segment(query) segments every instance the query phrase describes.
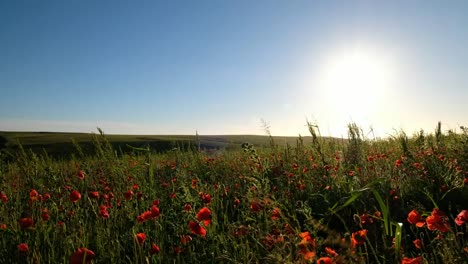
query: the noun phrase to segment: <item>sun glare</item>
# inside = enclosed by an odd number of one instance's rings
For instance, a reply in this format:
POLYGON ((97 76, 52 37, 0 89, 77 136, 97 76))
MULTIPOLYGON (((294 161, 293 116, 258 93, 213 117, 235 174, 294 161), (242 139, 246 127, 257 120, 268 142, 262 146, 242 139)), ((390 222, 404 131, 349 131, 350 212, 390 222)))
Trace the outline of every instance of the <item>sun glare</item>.
POLYGON ((386 63, 383 57, 380 57, 373 53, 362 50, 354 50, 356 51, 338 53, 325 64, 318 83, 320 92, 319 97, 320 101, 324 104, 329 114, 332 116, 341 118, 340 122, 346 122, 353 121, 357 123, 367 123, 369 119, 378 109, 380 105, 384 100, 385 93, 389 88, 391 69, 386 63))

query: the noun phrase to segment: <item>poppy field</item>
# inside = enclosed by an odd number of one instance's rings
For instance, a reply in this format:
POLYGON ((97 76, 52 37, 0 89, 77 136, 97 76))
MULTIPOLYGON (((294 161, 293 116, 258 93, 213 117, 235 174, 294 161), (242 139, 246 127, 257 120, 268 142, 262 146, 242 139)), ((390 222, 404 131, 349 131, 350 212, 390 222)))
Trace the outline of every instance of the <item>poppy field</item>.
POLYGON ((154 153, 149 149, 135 148, 133 152, 122 153, 113 148, 104 134, 94 136, 94 154, 83 153, 78 145, 72 159, 59 159, 21 149, 12 155, 0 155, 0 263, 314 263, 468 263, 468 129, 462 127, 459 132, 442 132, 439 124, 433 133, 420 132, 412 136, 401 133, 387 139, 367 139, 355 124, 349 125, 349 139, 327 139, 320 137, 318 127, 309 124, 311 137, 298 139, 295 145, 278 146, 272 137, 268 148, 245 143, 240 148, 213 152, 175 149, 162 153, 154 153))

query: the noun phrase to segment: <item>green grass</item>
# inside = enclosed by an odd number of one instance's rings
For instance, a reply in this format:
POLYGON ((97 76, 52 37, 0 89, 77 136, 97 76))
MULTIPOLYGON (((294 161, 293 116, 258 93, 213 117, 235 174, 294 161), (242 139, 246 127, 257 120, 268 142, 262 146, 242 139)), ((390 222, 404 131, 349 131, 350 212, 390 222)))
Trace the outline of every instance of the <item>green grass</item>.
POLYGON ((384 140, 365 140, 356 126, 350 125, 350 140, 326 139, 317 136, 316 127, 310 126, 312 136, 281 144, 281 138, 242 136, 213 136, 201 138, 202 144, 227 142, 215 155, 192 148, 180 148, 160 152, 142 149, 121 153, 115 149, 115 142, 146 142, 150 140, 196 140, 193 136, 132 136, 72 134, 3 133, 10 143, 18 137, 24 146, 55 144, 68 141, 71 135, 78 142, 90 142, 90 152, 79 155, 79 150, 70 158, 55 157, 19 148, 7 155, 0 156, 0 190, 4 195, 0 203, 0 263, 67 263, 80 247, 93 251, 92 263, 315 263, 328 257, 335 263, 402 263, 406 260, 420 258, 421 263, 465 263, 468 256, 468 224, 457 225, 454 220, 461 211, 468 209, 468 129, 459 134, 439 132, 408 137, 403 134, 384 140), (412 210, 417 210, 426 226, 419 228, 407 221, 408 215, 412 210), (211 211, 211 223, 207 224, 196 215, 204 206, 211 211), (145 221, 138 217, 154 206, 160 211, 145 221), (32 218, 34 225, 27 228, 18 224, 21 218, 32 218), (435 227, 427 225, 437 212, 435 207, 445 214, 438 216, 435 227), (191 220, 205 229, 206 235, 189 227, 191 220), (141 244, 134 239, 137 233, 146 233, 146 241, 141 244), (74 203, 70 196, 74 190, 81 193, 81 198, 74 203), (412 242, 420 238, 423 247, 417 248, 412 242), (27 243, 29 250, 23 252, 17 247, 27 243), (149 251, 153 244, 161 249, 157 253, 149 251), (99 198, 93 198, 92 192, 99 192, 99 198), (46 211, 50 218, 43 218, 46 211))

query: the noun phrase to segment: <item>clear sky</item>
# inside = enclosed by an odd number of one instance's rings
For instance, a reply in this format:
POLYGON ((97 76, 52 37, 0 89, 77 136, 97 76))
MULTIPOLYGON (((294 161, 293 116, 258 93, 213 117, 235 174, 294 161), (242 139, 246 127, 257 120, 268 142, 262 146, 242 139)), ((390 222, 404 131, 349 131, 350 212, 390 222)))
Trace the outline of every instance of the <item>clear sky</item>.
POLYGON ((431 132, 440 119, 448 130, 468 123, 468 1, 284 1, 274 0, 198 1, 58 0, 2 0, 0 4, 0 130, 92 132, 98 126, 108 133, 155 134, 210 134, 263 134, 262 119, 268 123, 273 135, 307 135, 306 119, 317 122, 323 135, 341 136, 346 134, 346 124, 355 120, 367 133, 372 126, 377 136, 384 136, 402 128, 410 134, 422 128, 431 132))

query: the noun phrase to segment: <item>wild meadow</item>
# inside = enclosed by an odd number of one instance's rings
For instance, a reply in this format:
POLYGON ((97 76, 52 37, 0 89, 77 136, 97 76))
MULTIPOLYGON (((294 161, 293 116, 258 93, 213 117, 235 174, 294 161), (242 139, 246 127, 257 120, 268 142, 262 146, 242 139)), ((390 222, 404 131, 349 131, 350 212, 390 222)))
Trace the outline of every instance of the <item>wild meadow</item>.
POLYGON ((402 132, 386 139, 368 139, 355 124, 349 124, 349 139, 323 139, 317 126, 308 123, 311 137, 298 139, 295 145, 279 146, 272 136, 268 147, 257 146, 247 142, 237 149, 208 152, 192 148, 176 148, 163 153, 155 153, 151 149, 137 148, 125 154, 114 149, 103 133, 94 136, 94 153, 84 153, 77 144, 72 158, 62 159, 21 149, 8 155, 2 153, 0 163, 0 263, 315 263, 468 263, 468 129, 463 127, 457 132, 442 132, 440 124, 432 131, 408 136, 402 132))

